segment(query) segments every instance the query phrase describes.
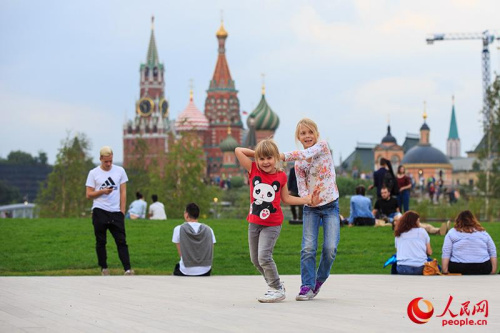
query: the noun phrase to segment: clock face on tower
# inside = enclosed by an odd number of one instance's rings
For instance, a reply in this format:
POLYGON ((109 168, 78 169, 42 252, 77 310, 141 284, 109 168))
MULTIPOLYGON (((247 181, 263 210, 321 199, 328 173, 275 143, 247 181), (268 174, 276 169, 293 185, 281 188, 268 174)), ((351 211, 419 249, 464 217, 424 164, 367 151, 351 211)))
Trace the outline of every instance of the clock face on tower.
POLYGON ((161 111, 162 115, 164 118, 168 117, 169 110, 169 106, 168 101, 163 98, 162 99, 159 104, 161 111))
POLYGON ((154 107, 154 103, 151 99, 147 97, 144 97, 140 99, 137 105, 137 113, 141 115, 142 116, 149 116, 152 112, 154 107))

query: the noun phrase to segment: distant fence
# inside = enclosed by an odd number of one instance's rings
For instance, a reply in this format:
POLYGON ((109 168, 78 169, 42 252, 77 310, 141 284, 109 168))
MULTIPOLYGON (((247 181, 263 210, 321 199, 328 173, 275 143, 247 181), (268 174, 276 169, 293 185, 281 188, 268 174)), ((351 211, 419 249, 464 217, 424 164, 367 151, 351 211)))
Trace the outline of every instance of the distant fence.
POLYGON ((38 217, 38 213, 37 206, 32 203, 23 203, 19 204, 15 204, 0 206, 0 218, 30 218, 30 219, 38 217))

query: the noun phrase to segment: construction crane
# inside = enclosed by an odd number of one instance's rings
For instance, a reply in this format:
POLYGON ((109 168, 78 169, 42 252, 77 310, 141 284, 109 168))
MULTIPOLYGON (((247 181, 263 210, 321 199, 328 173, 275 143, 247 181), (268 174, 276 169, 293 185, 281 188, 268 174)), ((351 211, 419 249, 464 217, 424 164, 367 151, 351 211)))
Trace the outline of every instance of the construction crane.
MULTIPOLYGON (((436 41, 453 40, 464 40, 481 39, 483 43, 482 56, 483 91, 483 115, 484 117, 483 124, 485 132, 486 144, 486 155, 488 159, 491 159, 492 135, 491 124, 492 126, 492 118, 491 107, 488 98, 488 90, 491 84, 490 71, 490 58, 489 45, 493 43, 496 40, 500 40, 500 33, 493 31, 487 30, 481 33, 458 33, 436 34, 430 35, 426 40, 428 44, 432 44, 436 41)), ((487 213, 489 208, 490 184, 490 178, 491 168, 486 160, 485 172, 486 170, 485 199, 485 210, 487 213)))
POLYGON ((487 94, 489 88, 491 84, 490 65, 490 58, 489 45, 493 43, 496 40, 500 40, 500 34, 498 31, 486 30, 487 31, 476 33, 451 33, 431 34, 426 40, 428 44, 432 44, 436 41, 455 40, 472 40, 479 39, 483 41, 482 58, 483 90, 483 112, 485 117, 485 121, 488 121, 490 114, 490 107, 487 94))

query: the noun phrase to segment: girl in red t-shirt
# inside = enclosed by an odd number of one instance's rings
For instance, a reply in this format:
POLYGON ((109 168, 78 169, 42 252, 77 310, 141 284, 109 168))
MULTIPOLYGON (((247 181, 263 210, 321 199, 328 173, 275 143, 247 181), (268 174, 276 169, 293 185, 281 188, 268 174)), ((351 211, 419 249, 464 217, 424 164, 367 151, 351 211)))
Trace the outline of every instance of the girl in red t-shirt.
MULTIPOLYGON (((281 301, 285 299, 285 288, 280 280, 276 265, 273 259, 273 250, 280 233, 283 220, 283 215, 280 204, 281 199, 284 203, 292 205, 313 204, 311 195, 301 198, 289 195, 287 184, 287 176, 282 170, 280 164, 280 157, 278 147, 272 139, 265 139, 257 144, 255 151, 239 147, 235 149, 235 153, 240 163, 249 173, 250 193, 250 211, 247 218, 249 223, 248 238, 251 261, 264 277, 269 287, 265 295, 257 299, 262 303, 272 303, 281 301), (256 162, 251 161, 252 156, 256 162)), ((313 194, 316 199, 317 194, 313 194)))

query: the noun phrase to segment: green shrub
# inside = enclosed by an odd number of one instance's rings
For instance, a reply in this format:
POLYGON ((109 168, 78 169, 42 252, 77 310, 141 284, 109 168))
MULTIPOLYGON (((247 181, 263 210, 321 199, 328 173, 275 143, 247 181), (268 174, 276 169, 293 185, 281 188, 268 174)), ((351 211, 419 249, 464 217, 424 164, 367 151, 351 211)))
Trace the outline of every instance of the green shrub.
POLYGON ((244 184, 244 178, 240 176, 235 176, 231 178, 231 187, 234 188, 241 188, 244 184))

